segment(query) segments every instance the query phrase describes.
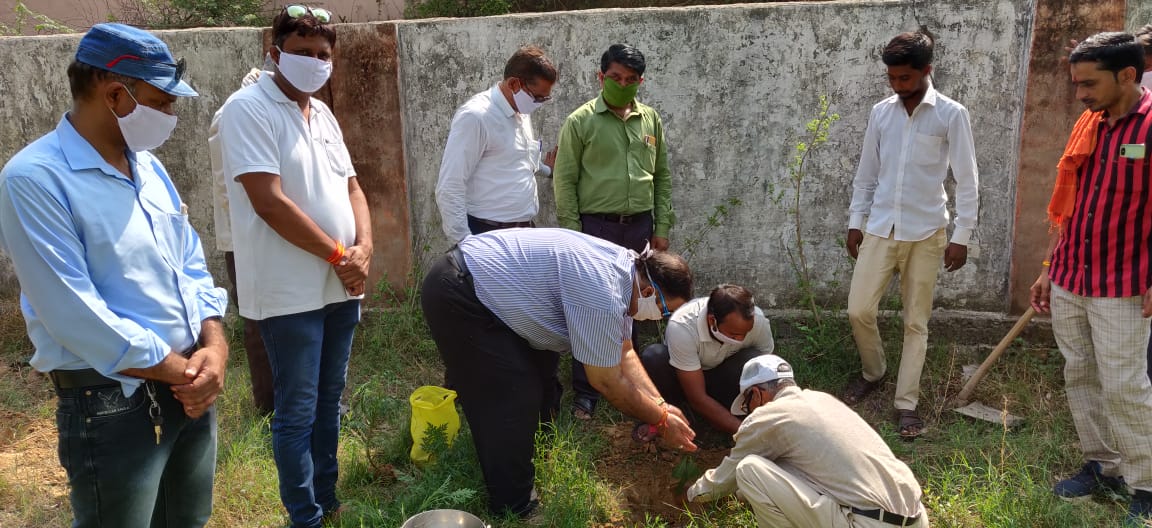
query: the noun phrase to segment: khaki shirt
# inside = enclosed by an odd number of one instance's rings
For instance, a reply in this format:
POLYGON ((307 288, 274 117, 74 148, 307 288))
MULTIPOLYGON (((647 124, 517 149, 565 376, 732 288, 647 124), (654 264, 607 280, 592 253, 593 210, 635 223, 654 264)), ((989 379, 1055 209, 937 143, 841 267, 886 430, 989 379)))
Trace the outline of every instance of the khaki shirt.
POLYGON ((867 510, 879 508, 905 517, 920 514, 921 489, 909 467, 897 458, 876 432, 857 414, 833 396, 817 391, 788 387, 780 391, 775 400, 758 408, 744 420, 734 437, 736 445, 718 467, 707 471, 688 491, 688 499, 710 501, 736 491, 736 466, 746 455, 758 455, 772 461, 810 483, 814 489, 843 505, 867 510))

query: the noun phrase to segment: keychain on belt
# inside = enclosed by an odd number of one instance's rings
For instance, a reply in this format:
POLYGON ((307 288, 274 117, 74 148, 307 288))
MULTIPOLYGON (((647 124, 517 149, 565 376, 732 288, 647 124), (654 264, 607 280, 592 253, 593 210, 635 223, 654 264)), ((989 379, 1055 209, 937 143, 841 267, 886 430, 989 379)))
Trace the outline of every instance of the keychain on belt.
POLYGON ((145 382, 146 393, 150 401, 150 406, 148 412, 154 426, 156 444, 159 445, 161 440, 163 419, 160 407, 156 398, 156 393, 152 382, 145 382))

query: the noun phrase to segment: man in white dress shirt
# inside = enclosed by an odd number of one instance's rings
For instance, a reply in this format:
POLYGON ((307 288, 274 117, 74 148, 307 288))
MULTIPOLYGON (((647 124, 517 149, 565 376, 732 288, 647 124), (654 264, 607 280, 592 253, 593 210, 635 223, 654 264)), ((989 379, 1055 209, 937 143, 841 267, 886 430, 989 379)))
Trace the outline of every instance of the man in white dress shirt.
POLYGON ((558 77, 558 71, 542 50, 534 46, 519 48, 506 64, 503 80, 484 92, 476 94, 458 109, 452 121, 435 192, 445 234, 452 243, 458 242, 468 235, 512 227, 533 227, 539 204, 535 174, 550 175, 555 151, 541 157, 542 143, 536 139, 529 114, 551 99, 552 88, 558 77))
POLYGON ((968 242, 976 225, 978 209, 978 174, 967 108, 937 92, 931 84, 933 37, 921 31, 898 34, 885 48, 881 57, 887 68, 889 82, 895 94, 873 106, 865 135, 850 210, 847 250, 856 262, 849 293, 848 314, 862 362, 862 375, 849 384, 842 398, 850 405, 858 402, 878 387, 886 373, 886 361, 876 320, 880 300, 895 273, 900 275, 904 323, 904 340, 895 395, 898 431, 904 438, 916 438, 925 427, 916 410, 927 345, 927 327, 941 258, 948 272, 959 270, 966 262, 968 242), (950 166, 955 180, 955 226, 949 243, 947 235, 949 215, 944 184, 950 166))

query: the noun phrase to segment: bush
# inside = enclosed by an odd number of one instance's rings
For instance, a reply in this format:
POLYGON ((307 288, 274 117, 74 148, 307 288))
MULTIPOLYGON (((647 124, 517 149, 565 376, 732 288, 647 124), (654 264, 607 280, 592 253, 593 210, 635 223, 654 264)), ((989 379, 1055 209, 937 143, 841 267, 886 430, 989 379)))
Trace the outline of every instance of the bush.
POLYGON ((265 26, 270 24, 271 18, 270 14, 265 8, 266 0, 120 0, 116 14, 110 17, 129 24, 155 29, 171 29, 197 27, 240 26, 265 26))
POLYGON ((405 18, 464 17, 473 17, 499 15, 508 13, 513 9, 509 0, 414 0, 405 11, 405 18))

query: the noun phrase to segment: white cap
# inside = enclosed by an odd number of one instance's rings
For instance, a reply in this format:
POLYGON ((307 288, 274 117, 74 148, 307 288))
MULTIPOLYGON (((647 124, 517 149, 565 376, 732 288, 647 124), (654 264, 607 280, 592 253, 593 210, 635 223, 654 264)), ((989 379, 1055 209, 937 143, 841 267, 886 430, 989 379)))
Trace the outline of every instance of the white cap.
POLYGON ((744 366, 740 378, 740 392, 732 404, 730 410, 733 415, 742 415, 746 414, 743 409, 744 403, 744 394, 752 386, 784 378, 794 378, 792 367, 782 358, 773 354, 767 354, 751 358, 744 366))

